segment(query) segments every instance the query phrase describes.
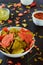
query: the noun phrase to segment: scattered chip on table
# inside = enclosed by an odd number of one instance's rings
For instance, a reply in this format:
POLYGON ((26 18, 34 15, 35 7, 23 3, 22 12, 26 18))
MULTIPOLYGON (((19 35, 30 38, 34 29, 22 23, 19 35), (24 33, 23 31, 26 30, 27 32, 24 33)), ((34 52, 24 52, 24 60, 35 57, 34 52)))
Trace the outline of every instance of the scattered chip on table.
POLYGON ((0 60, 0 64, 1 64, 3 60, 1 58, 0 60))
POLYGON ((41 49, 37 48, 35 48, 39 51, 41 49))
POLYGON ((39 35, 39 38, 43 38, 43 36, 39 35))
POLYGON ((16 13, 19 13, 18 9, 17 11, 16 9, 16 13))
POLYGON ((34 60, 36 63, 38 61, 35 57, 34 60))
POLYGON ((22 21, 22 22, 26 22, 26 19, 25 19, 23 20, 22 21))
POLYGON ((30 9, 30 6, 26 6, 27 9, 30 9))
POLYGON ((42 57, 38 57, 39 60, 42 61, 43 61, 43 58, 42 57))
POLYGON ((21 16, 19 17, 23 16, 23 13, 18 13, 18 16, 21 16))
POLYGON ((20 24, 16 24, 17 27, 21 25, 20 24))
POLYGON ((18 24, 21 22, 17 21, 14 23, 18 24))
POLYGON ((23 10, 23 8, 18 7, 19 10, 23 10))
POLYGON ((11 13, 11 17, 12 16, 15 14, 11 13))
POLYGON ((11 4, 7 6, 9 8, 13 5, 11 4))
POLYGON ((22 23, 23 28, 24 27, 27 27, 27 24, 26 23, 22 23))

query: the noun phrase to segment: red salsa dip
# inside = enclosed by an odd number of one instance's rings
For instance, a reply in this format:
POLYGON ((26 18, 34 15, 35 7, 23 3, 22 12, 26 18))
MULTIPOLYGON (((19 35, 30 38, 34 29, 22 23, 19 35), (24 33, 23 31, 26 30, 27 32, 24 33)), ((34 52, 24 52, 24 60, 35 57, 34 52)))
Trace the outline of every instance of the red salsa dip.
POLYGON ((35 16, 33 17, 43 20, 43 13, 40 12, 33 15, 35 16))

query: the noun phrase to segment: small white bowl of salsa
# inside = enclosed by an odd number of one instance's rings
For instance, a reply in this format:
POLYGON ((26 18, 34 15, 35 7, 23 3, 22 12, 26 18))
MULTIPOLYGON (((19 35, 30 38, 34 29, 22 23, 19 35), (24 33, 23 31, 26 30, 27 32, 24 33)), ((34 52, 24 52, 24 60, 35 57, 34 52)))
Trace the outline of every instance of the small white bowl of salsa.
POLYGON ((37 12, 33 12, 32 16, 33 22, 34 24, 39 26, 43 26, 43 11, 35 11, 37 12))

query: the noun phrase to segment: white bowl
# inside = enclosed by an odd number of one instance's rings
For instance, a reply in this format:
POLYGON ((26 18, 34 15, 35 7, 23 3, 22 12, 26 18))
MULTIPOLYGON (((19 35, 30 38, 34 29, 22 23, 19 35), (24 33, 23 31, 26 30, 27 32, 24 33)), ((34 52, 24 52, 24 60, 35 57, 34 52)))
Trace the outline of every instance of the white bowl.
POLYGON ((34 0, 20 0, 23 5, 30 5, 33 1, 34 0))
MULTIPOLYGON (((27 51, 23 53, 19 54, 8 54, 4 52, 1 50, 0 51, 0 52, 6 56, 14 58, 16 58, 26 55, 29 51, 30 53, 30 50, 34 47, 34 43, 33 46, 27 51)), ((14 28, 20 29, 22 27, 10 27, 7 29, 14 28)))
POLYGON ((43 11, 35 11, 37 12, 33 12, 32 16, 33 22, 34 24, 39 26, 43 26, 43 20, 39 19, 35 17, 34 18, 34 14, 39 13, 43 13, 43 11))

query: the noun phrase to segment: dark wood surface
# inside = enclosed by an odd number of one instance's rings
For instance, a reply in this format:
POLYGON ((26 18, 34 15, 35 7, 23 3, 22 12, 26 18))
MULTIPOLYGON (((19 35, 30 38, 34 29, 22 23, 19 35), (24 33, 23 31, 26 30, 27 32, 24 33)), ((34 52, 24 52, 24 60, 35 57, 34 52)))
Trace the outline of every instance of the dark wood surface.
MULTIPOLYGON (((35 45, 38 46, 38 50, 39 49, 38 51, 36 47, 36 49, 34 48, 32 49, 32 53, 29 53, 26 55, 25 56, 23 59, 19 58, 14 58, 16 59, 12 58, 9 58, 5 56, 1 53, 0 54, 0 59, 3 59, 3 61, 1 65, 8 65, 7 62, 7 60, 12 60, 13 61, 13 65, 15 65, 15 63, 20 62, 21 64, 22 65, 39 65, 37 64, 43 65, 43 60, 39 59, 37 58, 41 57, 43 59, 43 38, 40 37, 43 36, 43 25, 42 27, 38 26, 37 26, 32 22, 34 21, 30 22, 30 19, 32 19, 31 14, 32 16, 32 13, 35 9, 40 10, 42 10, 43 12, 43 8, 39 6, 42 5, 43 5, 43 0, 35 0, 37 4, 37 6, 30 9, 31 13, 29 13, 22 17, 20 17, 20 26, 23 27, 22 24, 23 19, 26 19, 27 23, 26 21, 27 27, 26 28, 31 30, 36 36, 35 37, 36 41, 35 45), (35 54, 38 52, 38 55, 35 54), (28 17, 29 15, 29 19, 28 17), (36 62, 35 60, 36 58, 36 62), (41 55, 41 53, 42 53, 42 54, 41 55), (40 55, 39 56, 39 54, 40 54, 40 55)), ((11 14, 13 12, 14 16, 12 19, 10 16, 10 18, 13 22, 13 23, 9 25, 6 21, 4 24, 8 24, 8 26, 16 26, 15 22, 14 21, 15 18, 16 20, 17 14, 16 12, 15 14, 16 10, 19 10, 17 9, 14 11, 12 11, 11 10, 11 14)), ((15 3, 19 2, 19 0, 0 0, 0 5, 2 3, 9 4, 10 3, 11 4, 15 2, 17 2, 15 3)), ((22 5, 22 7, 20 7, 24 10, 21 11, 20 9, 20 12, 24 13, 22 12, 28 9, 24 8, 26 7, 22 5)), ((3 25, 0 25, 0 31, 3 27, 3 25)), ((14 7, 12 7, 8 9, 10 9, 10 10, 14 7)))

